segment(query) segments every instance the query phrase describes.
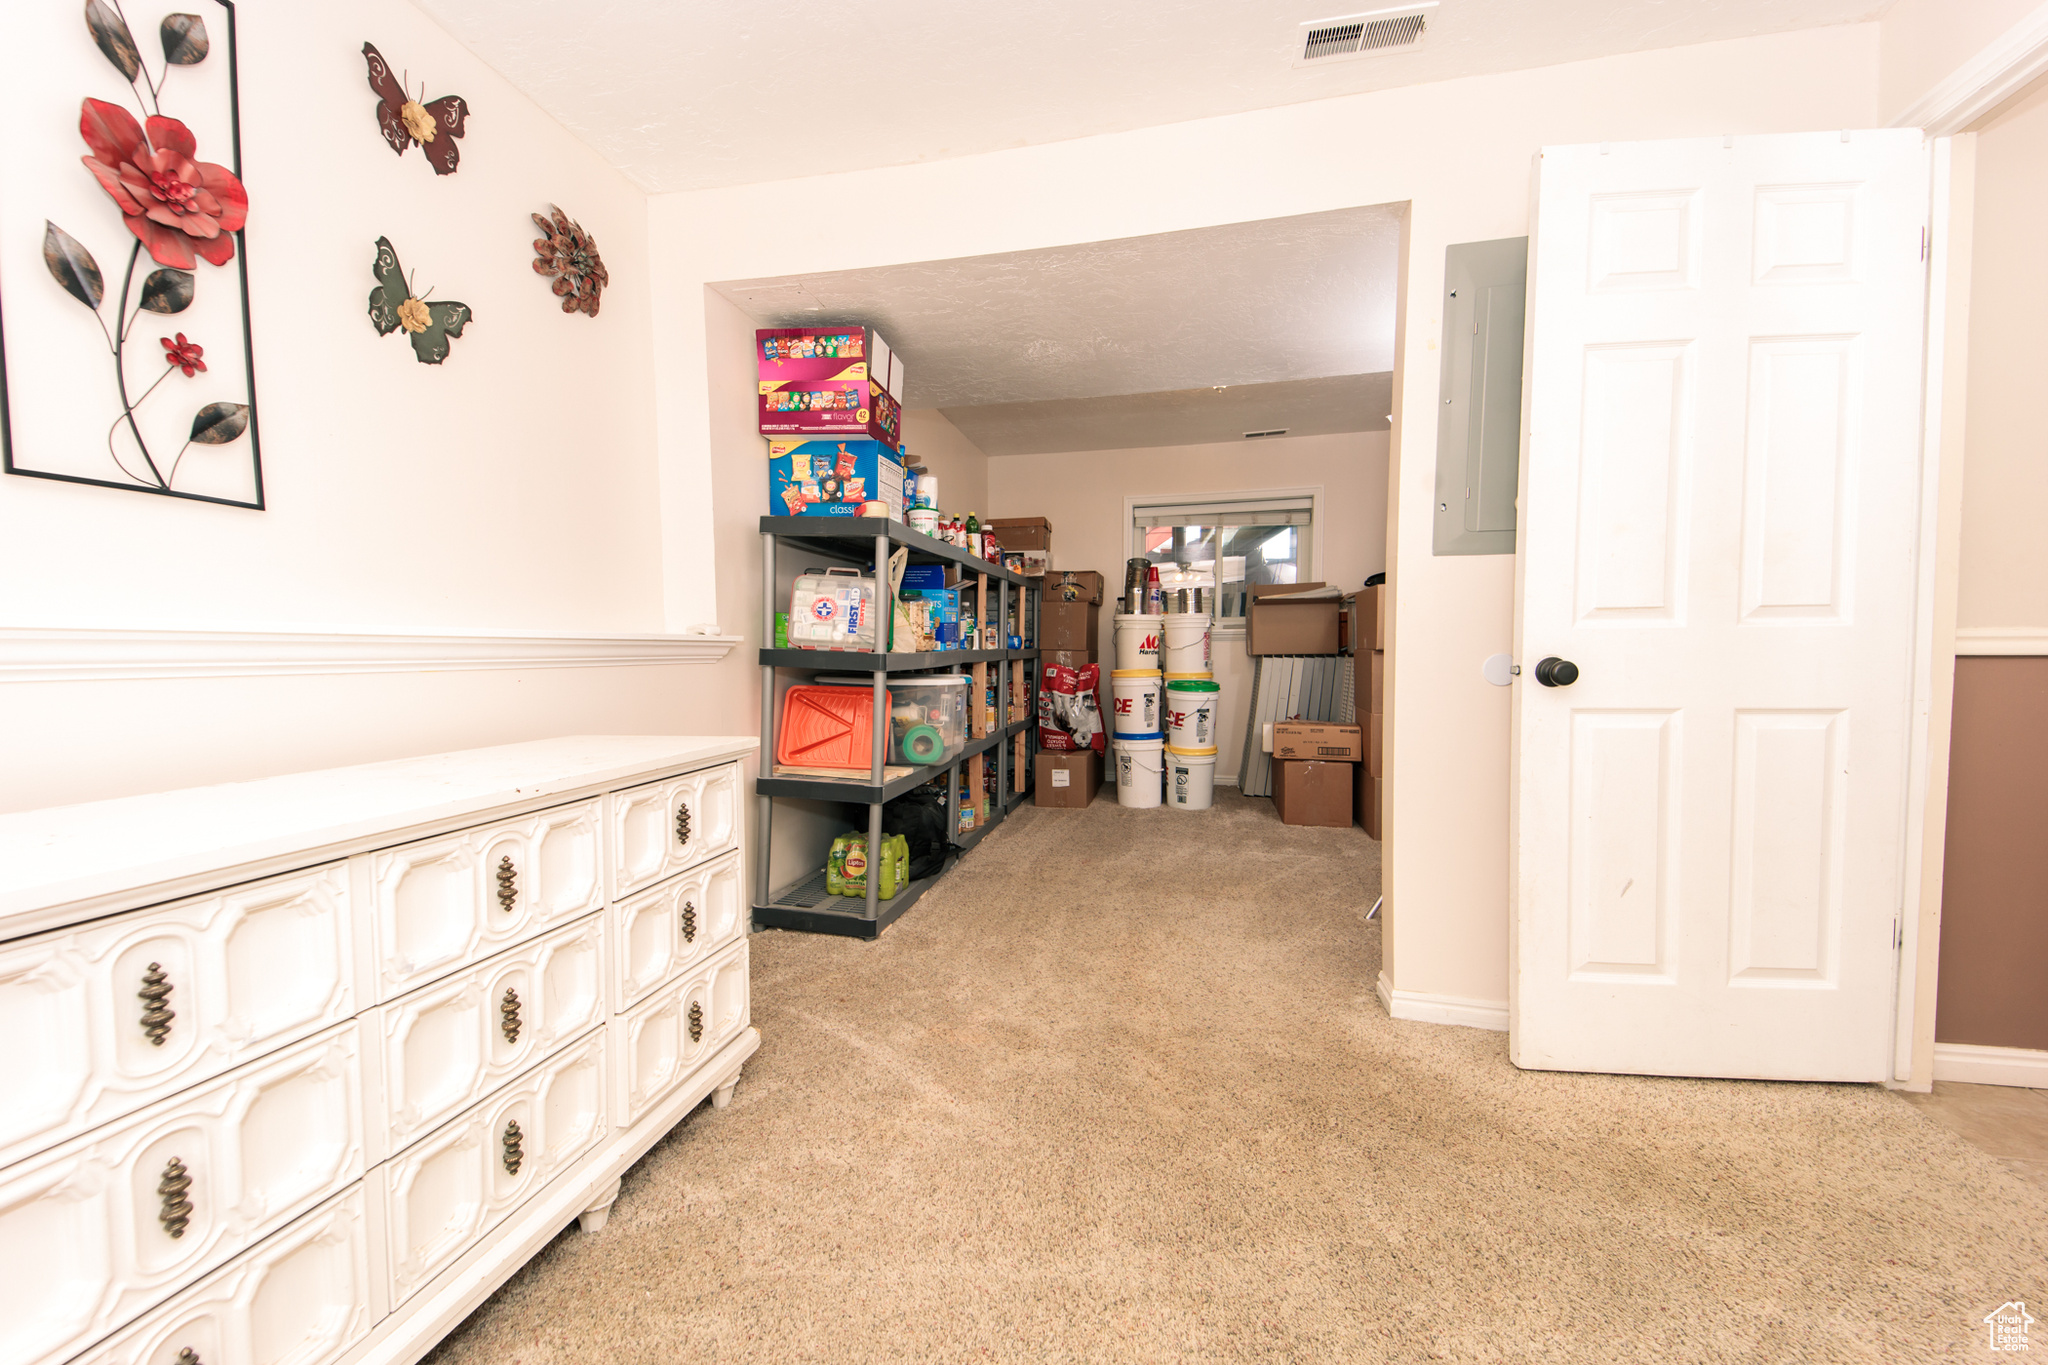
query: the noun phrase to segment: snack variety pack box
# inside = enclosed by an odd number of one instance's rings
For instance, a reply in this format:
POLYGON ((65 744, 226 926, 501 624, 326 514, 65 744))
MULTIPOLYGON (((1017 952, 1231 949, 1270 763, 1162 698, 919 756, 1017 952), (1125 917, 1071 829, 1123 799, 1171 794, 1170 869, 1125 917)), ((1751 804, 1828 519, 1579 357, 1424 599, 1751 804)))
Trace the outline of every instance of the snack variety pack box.
POLYGON ((873 329, 858 327, 762 329, 756 332, 759 387, 759 431, 768 436, 837 436, 879 441, 896 448, 901 443, 901 396, 905 390, 902 362, 873 329))
POLYGON ((893 449, 882 441, 773 439, 769 441, 769 514, 779 516, 859 516, 862 502, 879 500, 888 506, 890 518, 901 521, 904 516, 904 470, 893 449))

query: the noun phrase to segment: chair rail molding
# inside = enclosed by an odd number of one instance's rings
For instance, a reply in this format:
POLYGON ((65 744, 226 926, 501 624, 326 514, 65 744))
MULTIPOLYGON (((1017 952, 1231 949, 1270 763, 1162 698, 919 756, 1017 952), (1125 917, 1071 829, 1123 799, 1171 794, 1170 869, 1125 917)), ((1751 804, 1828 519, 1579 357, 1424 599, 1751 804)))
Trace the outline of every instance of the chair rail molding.
POLYGON ((1891 127, 1920 127, 1930 136, 1948 136, 1964 131, 2048 71, 2048 4, 2044 4, 1971 57, 1891 120, 1891 127))
POLYGON ((709 664, 724 658, 741 640, 738 636, 710 634, 642 635, 389 634, 267 631, 146 630, 0 627, 0 682, 67 682, 245 676, 324 675, 709 664))
POLYGON ((1955 634, 1955 653, 1959 656, 2025 656, 2048 655, 2048 627, 1960 627, 1955 634))

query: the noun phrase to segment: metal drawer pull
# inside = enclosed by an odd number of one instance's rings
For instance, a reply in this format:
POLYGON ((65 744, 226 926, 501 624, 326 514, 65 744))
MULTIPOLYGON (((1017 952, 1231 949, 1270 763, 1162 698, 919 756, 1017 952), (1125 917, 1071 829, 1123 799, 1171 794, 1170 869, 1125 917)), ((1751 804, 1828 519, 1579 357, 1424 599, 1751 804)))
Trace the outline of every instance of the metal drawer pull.
POLYGON ((516 872, 511 857, 507 855, 502 857, 496 873, 496 879, 498 884, 497 899, 502 911, 509 912, 513 910, 517 899, 516 882, 516 872))
POLYGON ((523 1164, 523 1136, 517 1121, 513 1120, 508 1123, 502 1138, 503 1164, 509 1174, 516 1175, 523 1164))
POLYGON ((159 1222, 173 1240, 181 1238, 189 1224, 194 1207, 186 1196, 193 1183, 189 1170, 180 1159, 174 1156, 167 1163, 157 1189, 160 1200, 159 1222))
POLYGON ((691 815, 687 802, 678 804, 676 819, 676 835, 679 846, 686 845, 689 841, 691 833, 691 815))
POLYGON ((688 1012, 688 1029, 690 1038, 692 1042, 700 1041, 703 1033, 703 1009, 700 1002, 693 1001, 688 1012))
POLYGON ((521 1003, 514 989, 508 986, 500 1002, 501 1030, 508 1043, 516 1043, 522 1027, 521 1014, 521 1003))
POLYGON ((694 942, 697 929, 697 915, 693 900, 685 903, 681 913, 681 924, 683 936, 686 942, 694 942))
POLYGON ((188 1346, 180 1350, 174 1360, 173 1365, 202 1365, 200 1356, 188 1346))
POLYGON ((175 1012, 167 1008, 166 1002, 174 990, 159 962, 151 962, 144 974, 142 988, 137 994, 145 1006, 141 1019, 143 1029, 152 1045, 161 1047, 169 1036, 175 1012))

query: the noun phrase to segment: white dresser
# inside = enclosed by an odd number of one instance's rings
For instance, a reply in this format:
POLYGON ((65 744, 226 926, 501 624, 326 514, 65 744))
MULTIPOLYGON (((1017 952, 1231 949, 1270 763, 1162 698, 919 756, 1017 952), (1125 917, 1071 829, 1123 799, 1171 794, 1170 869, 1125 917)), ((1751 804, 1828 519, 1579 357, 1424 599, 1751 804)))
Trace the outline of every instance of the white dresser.
POLYGON ((760 1039, 750 1023, 741 758, 755 739, 597 736, 542 741, 0 817, 0 1365, 356 1365, 410 1365, 571 1220, 600 1230, 626 1170, 708 1094, 722 1108, 760 1039))

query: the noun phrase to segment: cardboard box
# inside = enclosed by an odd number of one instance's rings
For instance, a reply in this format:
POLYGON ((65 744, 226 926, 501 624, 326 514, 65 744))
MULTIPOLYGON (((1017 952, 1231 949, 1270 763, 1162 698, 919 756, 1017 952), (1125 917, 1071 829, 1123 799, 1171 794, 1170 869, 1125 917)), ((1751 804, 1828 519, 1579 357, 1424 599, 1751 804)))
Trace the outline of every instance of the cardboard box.
POLYGON ((1102 603, 1104 592, 1104 577, 1098 571, 1065 571, 1047 572, 1040 590, 1048 600, 1076 601, 1097 604, 1102 603))
POLYGON ((1354 765, 1355 770, 1353 802, 1356 822, 1368 836, 1376 840, 1382 839, 1383 780, 1366 772, 1364 765, 1354 765))
POLYGON ((1103 774, 1103 755, 1092 748, 1077 751, 1061 752, 1041 751, 1035 756, 1033 772, 1035 785, 1034 804, 1041 807, 1070 808, 1086 807, 1092 802, 1101 785, 1103 774))
POLYGON ((1076 669, 1098 662, 1097 655, 1093 649, 1087 650, 1041 650, 1040 662, 1076 669))
POLYGON ((901 396, 905 389, 902 363, 874 329, 858 327, 760 329, 757 333, 759 429, 764 435, 807 437, 829 436, 876 440, 894 448, 901 443, 901 396))
POLYGON ((892 647, 908 652, 970 648, 970 644, 962 639, 960 588, 903 589, 898 595, 900 604, 916 613, 912 632, 919 638, 892 647))
POLYGON ((1296 826, 1349 827, 1353 822, 1353 799, 1356 764, 1342 762, 1288 760, 1274 763, 1274 801, 1283 823, 1296 826))
POLYGON ((771 439, 769 443, 769 516, 859 516, 862 502, 879 500, 888 506, 891 519, 901 521, 904 515, 903 468, 892 447, 880 441, 771 439))
POLYGON ((1360 589, 1356 597, 1356 615, 1360 625, 1360 638, 1356 643, 1359 650, 1381 651, 1385 649, 1385 627, 1386 585, 1382 584, 1360 589))
POLYGON ((1374 779, 1383 777, 1383 713, 1370 713, 1366 718, 1366 757, 1364 765, 1374 779))
POLYGON ((1099 608, 1091 603, 1061 601, 1048 599, 1040 603, 1039 634, 1037 645, 1041 650, 1094 652, 1097 642, 1099 623, 1099 608))
POLYGON ((1354 708, 1357 715, 1378 714, 1384 713, 1385 687, 1385 653, 1377 650, 1355 656, 1354 675, 1354 708))
POLYGON ((1364 732, 1360 726, 1320 722, 1288 721, 1274 723, 1272 755, 1276 763, 1286 760, 1320 760, 1356 763, 1367 758, 1364 732))
POLYGON ((1259 584, 1250 586, 1245 647, 1248 655, 1326 655, 1339 653, 1339 619, 1341 603, 1336 599, 1288 602, 1285 596, 1325 586, 1319 582, 1295 584, 1259 584))
POLYGON ((983 522, 984 527, 994 532, 999 543, 1004 550, 1025 550, 1050 551, 1050 523, 1044 517, 991 519, 983 522))

